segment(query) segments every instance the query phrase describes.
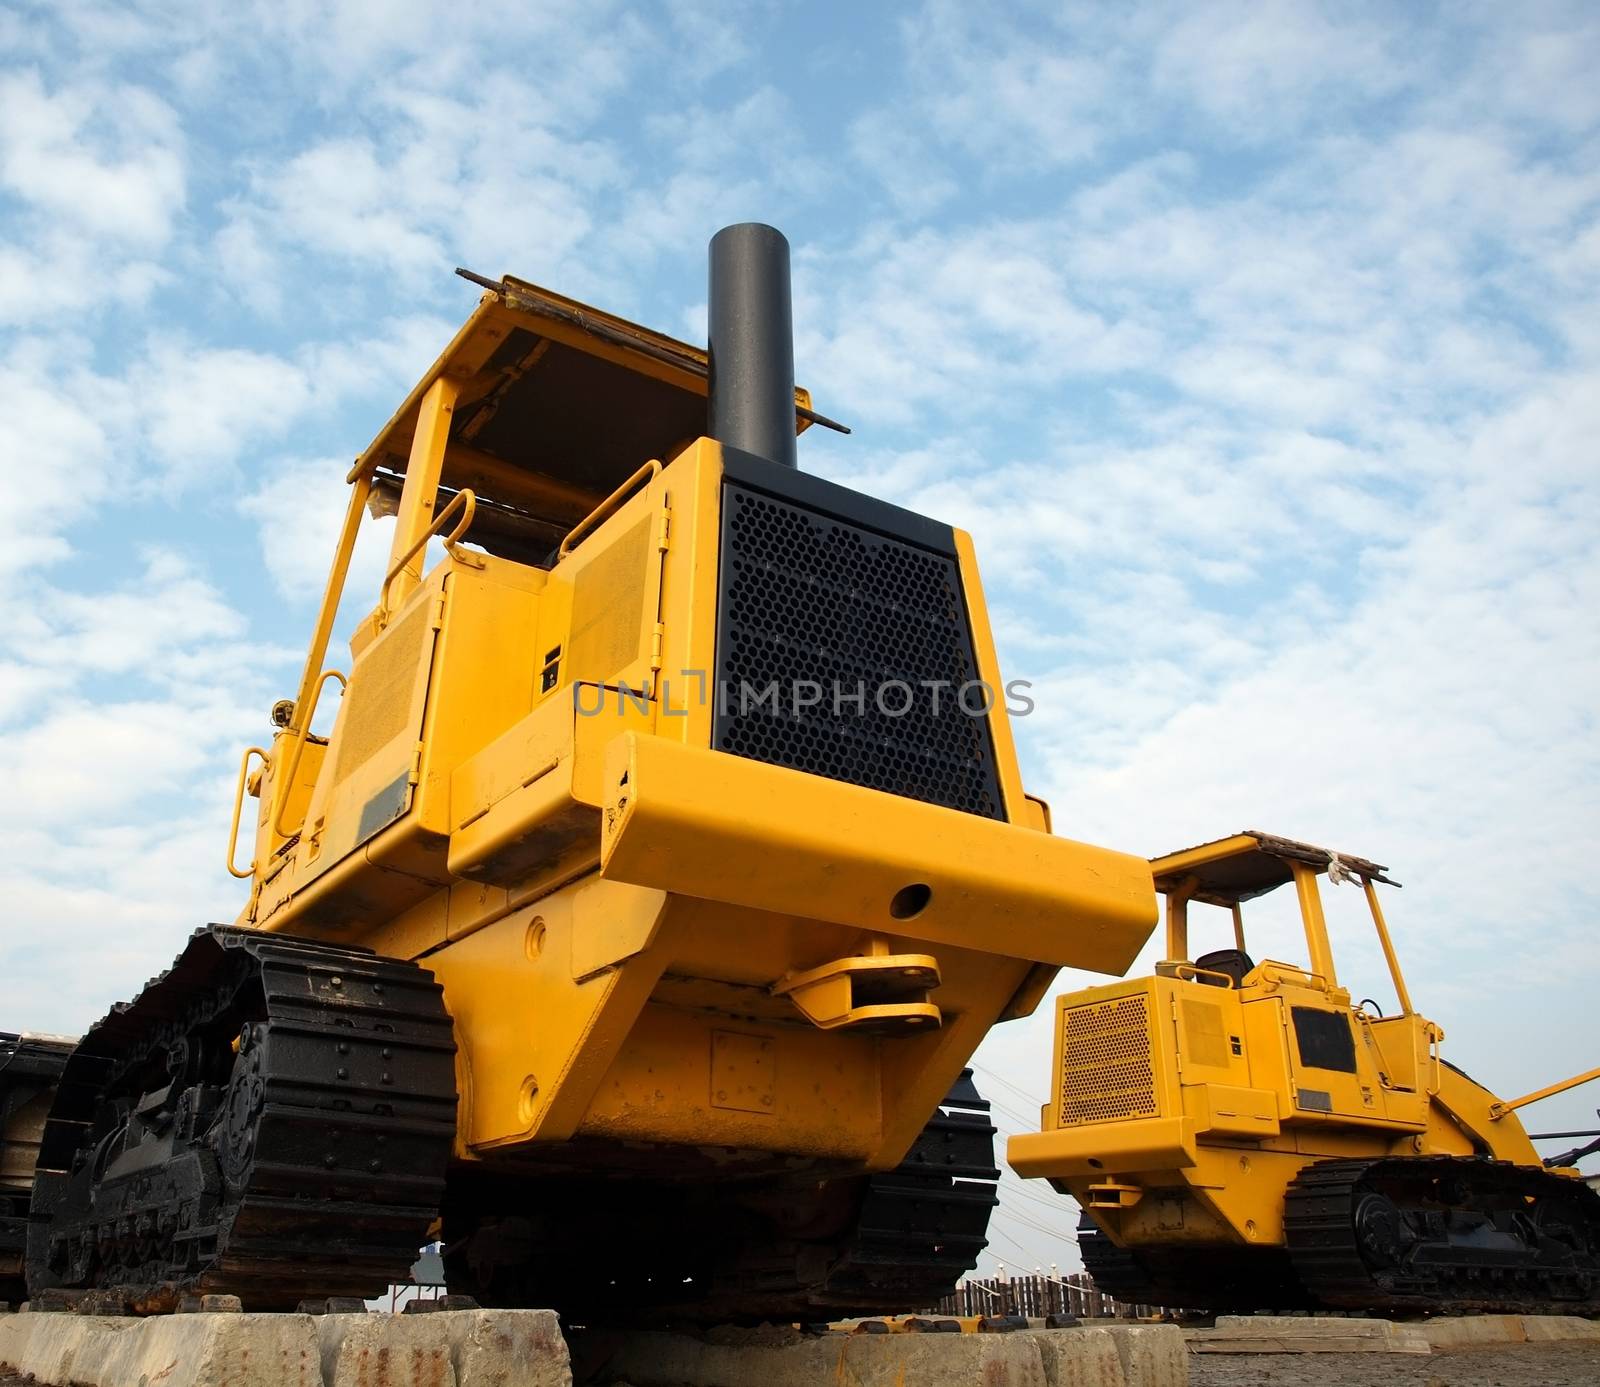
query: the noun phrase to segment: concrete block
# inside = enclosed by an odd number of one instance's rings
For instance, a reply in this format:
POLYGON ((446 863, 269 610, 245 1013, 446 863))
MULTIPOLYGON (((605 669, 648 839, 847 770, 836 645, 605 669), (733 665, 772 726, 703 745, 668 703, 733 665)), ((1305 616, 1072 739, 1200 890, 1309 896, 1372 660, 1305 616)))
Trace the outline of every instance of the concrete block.
POLYGON ((1273 1333, 1280 1334, 1298 1333, 1304 1335, 1365 1336, 1380 1335, 1393 1325, 1393 1321, 1377 1318, 1334 1316, 1279 1315, 1217 1315, 1212 1329, 1198 1332, 1221 1335, 1273 1333))
POLYGON ((1245 1354, 1268 1353, 1368 1352, 1426 1354, 1432 1350, 1420 1327, 1377 1318, 1274 1316, 1217 1316, 1214 1328, 1185 1331, 1190 1352, 1245 1354))
POLYGON ((422 1315, 358 1314, 317 1316, 314 1322, 321 1346, 322 1380, 326 1387, 571 1387, 572 1377, 567 1348, 555 1312, 541 1310, 436 1311, 422 1315))
MULTIPOLYGON (((1189 1379, 1187 1352, 1182 1329, 1175 1325, 1100 1324, 1086 1321, 1084 1330, 1110 1337, 1115 1346, 1126 1387, 1185 1387, 1189 1379)), ((1052 1331, 1053 1335, 1076 1331, 1052 1331)))
POLYGON ((305 1316, 233 1313, 150 1317, 96 1317, 64 1314, 19 1316, 0 1325, 0 1361, 20 1372, 31 1374, 41 1383, 90 1387, 134 1387, 156 1381, 167 1387, 322 1387, 318 1347, 311 1320, 305 1316))
POLYGON ((254 1387, 572 1387, 569 1355, 554 1312, 474 1310, 413 1316, 193 1313, 145 1318, 49 1314, 8 1315, 0 1324, 0 1364, 57 1387, 254 1387))
POLYGON ((1527 1337, 1521 1315, 1477 1315, 1457 1318, 1442 1318, 1426 1321, 1417 1326, 1433 1349, 1445 1349, 1526 1342, 1527 1337))
MULTIPOLYGON (((1045 1377, 1048 1387, 1127 1387, 1117 1343, 1111 1335, 1084 1328, 1035 1332, 1031 1334, 1038 1346, 1045 1377)), ((1174 1381, 1181 1384, 1187 1381, 1186 1364, 1184 1375, 1174 1381)))
POLYGON ((1006 1334, 906 1334, 822 1336, 785 1344, 749 1343, 716 1343, 669 1333, 637 1333, 618 1336, 610 1345, 602 1380, 637 1387, 811 1387, 909 1387, 1051 1387, 1042 1363, 1039 1335, 1025 1331, 1006 1334))
POLYGON ((316 1331, 320 1346, 320 1366, 322 1387, 459 1387, 449 1343, 434 1327, 435 1316, 352 1313, 316 1315, 316 1331))
POLYGON ((1531 1343, 1571 1340, 1600 1340, 1600 1322, 1571 1316, 1523 1315, 1522 1319, 1526 1340, 1531 1343))
MULTIPOLYGON (((43 1383, 65 1383, 73 1380, 76 1356, 85 1343, 85 1326, 91 1323, 69 1314, 28 1313, 9 1318, 0 1324, 0 1365, 17 1373, 31 1375, 43 1383)), ((104 1334, 110 1335, 129 1332, 138 1328, 138 1320, 118 1318, 97 1322, 104 1334)))
POLYGON ((421 1318, 423 1322, 439 1326, 449 1339, 459 1387, 571 1387, 572 1377, 569 1355, 556 1313, 548 1310, 472 1310, 468 1311, 442 1311, 421 1318))

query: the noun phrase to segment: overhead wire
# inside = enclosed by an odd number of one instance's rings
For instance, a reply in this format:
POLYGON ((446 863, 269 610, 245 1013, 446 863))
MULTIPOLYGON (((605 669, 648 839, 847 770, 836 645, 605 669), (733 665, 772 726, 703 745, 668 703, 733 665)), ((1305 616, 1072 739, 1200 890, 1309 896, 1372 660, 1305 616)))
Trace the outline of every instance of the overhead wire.
POLYGON ((1025 1263, 1039 1264, 1040 1260, 1036 1250, 1026 1248, 1022 1244, 1002 1230, 994 1229, 993 1234, 1007 1243, 1023 1257, 1025 1263))
POLYGON ((1026 1131, 1037 1130, 1037 1119, 1024 1116, 997 1100, 991 1099, 991 1118, 995 1109, 1026 1131))
POLYGON ((974 1063, 972 1067, 975 1071, 982 1074, 985 1078, 994 1082, 1011 1091, 1013 1095, 1037 1106, 1039 1101, 1035 1095, 1022 1088, 1018 1085, 984 1066, 974 1063))
POLYGON ((1017 1184, 1002 1184, 1000 1188, 1015 1196, 1036 1205, 1046 1212, 1054 1212, 1070 1216, 1075 1208, 1075 1204, 1069 1204, 1064 1196, 1053 1198, 1038 1195, 1017 1184))
MULTIPOLYGON (((1019 1178, 1007 1168, 1003 1168, 1001 1180, 997 1187, 997 1192, 1002 1191, 1032 1203, 1047 1212, 1057 1211, 1063 1214, 1070 1214, 1070 1209, 1064 1206, 1063 1200, 1054 1199, 1025 1188, 1019 1178)), ((1013 1134, 996 1125, 997 1134, 1002 1137, 1009 1137, 1013 1134)), ((1076 1236, 1062 1233, 1060 1236, 1076 1236)))
POLYGON ((1065 1241, 1075 1241, 1075 1236, 1049 1227, 1014 1209, 1007 1210, 1002 1207, 998 1210, 1004 1216, 1046 1235, 1065 1241))

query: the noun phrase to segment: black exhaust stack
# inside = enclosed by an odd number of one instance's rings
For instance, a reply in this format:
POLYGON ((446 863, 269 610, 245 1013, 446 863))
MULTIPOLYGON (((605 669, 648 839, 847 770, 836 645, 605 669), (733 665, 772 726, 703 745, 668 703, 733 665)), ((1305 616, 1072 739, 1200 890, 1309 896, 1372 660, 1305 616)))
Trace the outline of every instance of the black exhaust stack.
POLYGON ((776 228, 755 222, 726 226, 711 239, 709 250, 709 436, 724 444, 791 468, 797 467, 789 243, 776 228))

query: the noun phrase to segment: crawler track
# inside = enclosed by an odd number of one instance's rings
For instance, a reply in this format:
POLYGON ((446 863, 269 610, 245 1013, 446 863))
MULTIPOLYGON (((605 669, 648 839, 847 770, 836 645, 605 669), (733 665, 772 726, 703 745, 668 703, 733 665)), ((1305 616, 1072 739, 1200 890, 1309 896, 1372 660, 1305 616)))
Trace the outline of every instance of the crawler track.
POLYGON ((439 1205, 455 1126, 454 1042, 437 983, 422 968, 369 953, 255 931, 215 927, 197 933, 172 967, 91 1029, 68 1060, 41 1146, 27 1254, 29 1289, 92 1288, 116 1291, 139 1309, 169 1309, 183 1292, 229 1292, 256 1309, 292 1308, 303 1296, 376 1294, 408 1268, 439 1205))
POLYGON ((1384 1310, 1583 1314, 1600 1312, 1600 1196, 1579 1181, 1506 1162, 1450 1157, 1326 1160, 1303 1169, 1288 1189, 1284 1224, 1296 1272, 1322 1307, 1384 1310))
POLYGON ((24 1263, 34 1155, 45 1112, 72 1045, 56 1038, 0 1032, 0 1301, 17 1302, 26 1299, 24 1263))
POLYGON ((987 1222, 998 1201, 996 1190, 999 1173, 993 1162, 994 1127, 989 1117, 989 1103, 980 1096, 966 1070, 919 1137, 905 1161, 894 1170, 866 1178, 858 1217, 842 1256, 821 1284, 804 1287, 805 1307, 815 1314, 874 1313, 878 1310, 922 1308, 936 1303, 951 1291, 961 1275, 973 1268, 987 1243, 987 1222))
POLYGON ((1283 1249, 1180 1248, 1121 1249, 1084 1214, 1079 1224, 1078 1243, 1084 1266, 1098 1289, 1125 1303, 1234 1313, 1307 1308, 1314 1303, 1296 1276, 1283 1249))

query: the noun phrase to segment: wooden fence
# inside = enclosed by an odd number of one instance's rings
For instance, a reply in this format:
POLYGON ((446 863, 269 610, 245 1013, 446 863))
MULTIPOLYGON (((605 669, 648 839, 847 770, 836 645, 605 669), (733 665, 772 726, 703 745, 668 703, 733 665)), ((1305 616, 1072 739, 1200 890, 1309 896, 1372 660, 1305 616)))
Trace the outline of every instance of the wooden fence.
POLYGON ((953 1316, 1016 1314, 1035 1318, 1063 1312, 1080 1318, 1151 1317, 1166 1313, 1165 1307, 1123 1304, 1098 1290, 1085 1272, 1055 1277, 1040 1274, 988 1279, 966 1279, 954 1291, 929 1312, 953 1316))

